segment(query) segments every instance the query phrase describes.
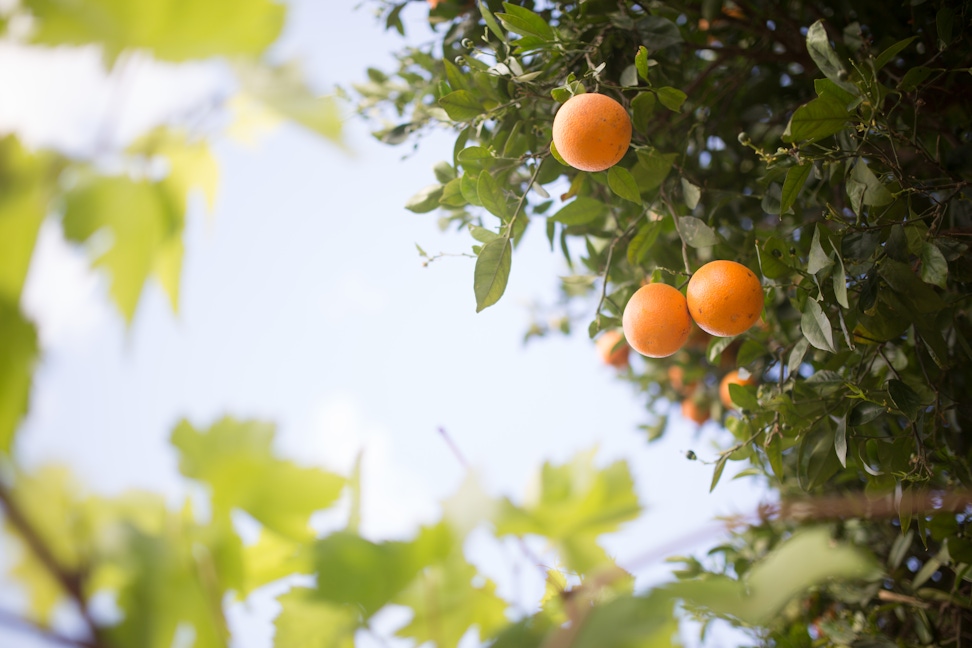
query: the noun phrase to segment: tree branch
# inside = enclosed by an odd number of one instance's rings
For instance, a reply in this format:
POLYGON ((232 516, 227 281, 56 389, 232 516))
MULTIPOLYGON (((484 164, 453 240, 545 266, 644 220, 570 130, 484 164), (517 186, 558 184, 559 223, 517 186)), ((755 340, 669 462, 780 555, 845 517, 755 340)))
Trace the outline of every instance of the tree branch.
POLYGON ((60 563, 16 502, 5 485, 0 482, 0 505, 11 525, 21 537, 32 552, 55 580, 59 583, 68 596, 74 601, 94 643, 74 644, 90 646, 102 646, 99 630, 87 607, 82 586, 83 579, 81 573, 66 567, 60 563))

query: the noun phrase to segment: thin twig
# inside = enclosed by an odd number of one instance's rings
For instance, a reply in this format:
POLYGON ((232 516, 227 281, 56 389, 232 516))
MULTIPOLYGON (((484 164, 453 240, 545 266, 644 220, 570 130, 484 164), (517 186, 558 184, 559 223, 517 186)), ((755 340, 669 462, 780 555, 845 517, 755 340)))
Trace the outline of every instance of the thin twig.
POLYGON ((98 645, 84 639, 69 637, 58 633, 44 626, 6 610, 0 609, 0 625, 19 631, 35 634, 50 642, 54 643, 83 648, 98 648, 98 645))

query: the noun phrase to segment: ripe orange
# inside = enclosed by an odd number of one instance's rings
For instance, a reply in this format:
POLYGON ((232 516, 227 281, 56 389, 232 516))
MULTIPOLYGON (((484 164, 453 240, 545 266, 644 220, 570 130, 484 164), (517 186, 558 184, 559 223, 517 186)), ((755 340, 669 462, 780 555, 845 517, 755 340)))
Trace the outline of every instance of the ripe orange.
POLYGON ((686 399, 681 402, 681 412, 683 417, 700 425, 706 422, 710 417, 710 410, 695 400, 691 399, 686 399))
POLYGON ((594 93, 583 93, 572 97, 563 104, 555 115, 552 128, 553 143, 560 156, 572 167, 585 171, 604 171, 619 162, 629 148, 632 131, 631 120, 625 108, 615 100, 605 95, 594 93))
POLYGON ((729 388, 730 384, 747 385, 752 385, 756 384, 756 380, 751 375, 746 378, 741 377, 738 370, 732 370, 725 375, 720 382, 719 391, 720 400, 727 409, 739 409, 733 402, 730 395, 729 388))
POLYGON ((676 393, 686 397, 692 395, 698 387, 698 381, 694 380, 687 383, 684 378, 685 372, 681 365, 674 364, 670 366, 667 371, 669 382, 676 393))
POLYGON ((630 348, 625 341, 621 332, 616 329, 612 329, 605 332, 596 340, 595 345, 604 363, 615 367, 619 369, 623 369, 627 367, 629 363, 629 356, 630 348))
POLYGON ((627 303, 622 316, 622 323, 624 336, 630 346, 643 355, 654 358, 670 356, 683 347, 691 331, 692 323, 684 295, 669 284, 653 283, 640 287, 627 303))
POLYGON ((712 335, 726 337, 738 335, 749 329, 760 317, 763 307, 764 296, 759 278, 748 267, 733 261, 717 260, 705 264, 694 273, 687 286, 686 299, 692 317, 699 327, 712 335))

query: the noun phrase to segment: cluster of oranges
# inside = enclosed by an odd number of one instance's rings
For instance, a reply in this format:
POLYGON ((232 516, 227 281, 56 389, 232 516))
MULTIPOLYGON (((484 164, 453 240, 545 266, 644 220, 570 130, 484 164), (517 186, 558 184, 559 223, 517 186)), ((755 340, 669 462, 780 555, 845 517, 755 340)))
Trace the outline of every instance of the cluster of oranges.
MULTIPOLYGON (((648 283, 637 290, 627 303, 622 316, 622 331, 608 331, 596 340, 604 362, 620 368, 627 367, 629 347, 649 358, 664 358, 674 355, 686 345, 695 330, 703 336, 733 337, 748 331, 760 319, 764 298, 760 280, 748 267, 734 261, 718 260, 704 264, 690 277, 685 294, 672 286, 662 283, 648 283)), ((705 394, 697 393, 698 381, 686 381, 681 366, 672 364, 668 376, 670 385, 682 398, 682 415, 698 424, 708 420, 710 410, 705 394)), ((731 384, 755 384, 753 377, 732 369, 723 375, 718 389, 721 402, 728 409, 735 409, 728 389, 731 384)), ((723 357, 731 368, 734 363, 734 353, 723 357)))
MULTIPOLYGON (((622 316, 623 337, 620 331, 608 331, 595 342, 605 363, 620 368, 628 367, 629 346, 646 357, 659 358, 671 356, 685 346, 693 330, 693 324, 711 336, 734 337, 748 330, 761 316, 764 297, 760 280, 748 267, 734 261, 716 260, 705 264, 692 275, 684 295, 674 287, 660 282, 643 285, 628 301, 622 316)), ((598 93, 582 93, 569 98, 556 113, 552 128, 553 148, 563 161, 577 169, 592 172, 603 171, 617 164, 629 149, 632 132, 631 120, 625 108, 614 99, 598 93)), ((703 400, 693 396, 696 384, 676 386, 676 378, 669 376, 673 386, 683 395, 682 410, 686 417, 701 424, 710 416, 703 400)), ((719 389, 720 399, 727 408, 734 407, 728 391, 730 383, 752 384, 752 377, 742 377, 734 369, 723 376, 719 389)))

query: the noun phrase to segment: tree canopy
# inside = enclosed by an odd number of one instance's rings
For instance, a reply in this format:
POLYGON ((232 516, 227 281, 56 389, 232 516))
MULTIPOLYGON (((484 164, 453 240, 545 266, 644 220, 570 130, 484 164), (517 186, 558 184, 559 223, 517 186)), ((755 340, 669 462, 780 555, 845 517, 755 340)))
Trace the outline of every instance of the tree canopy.
MULTIPOLYGON (((23 313, 21 292, 41 222, 58 218, 67 239, 77 245, 110 231, 112 245, 92 248, 91 264, 109 275, 111 299, 130 323, 147 280, 156 279, 178 305, 187 195, 212 190, 218 174, 204 134, 171 124, 113 154, 120 162, 27 148, 12 134, 0 140, 0 495, 5 534, 21 547, 11 574, 30 594, 29 617, 0 614, 0 622, 33 629, 54 642, 102 648, 170 646, 190 626, 195 646, 229 645, 225 603, 295 575, 310 576, 279 596, 275 646, 352 646, 370 635, 450 648, 466 641, 497 647, 678 645, 679 618, 728 622, 760 646, 962 645, 972 634, 972 454, 965 437, 972 424, 971 256, 972 92, 969 7, 956 1, 871 2, 705 0, 701 2, 435 0, 425 3, 375 1, 385 28, 404 33, 403 11, 422 6, 437 37, 399 51, 393 70, 368 69, 345 95, 389 145, 413 144, 432 128, 452 133, 455 147, 405 207, 469 235, 476 309, 499 308, 524 233, 539 227, 570 271, 544 308, 562 331, 596 336, 621 326, 625 305, 645 283, 665 283, 683 292, 698 268, 715 259, 743 263, 759 280, 765 301, 759 323, 733 338, 698 333, 667 359, 635 359, 619 375, 645 400, 645 443, 666 433, 666 403, 688 401, 727 429, 733 440, 712 461, 712 490, 731 461, 738 477, 762 480, 778 496, 704 556, 676 556, 672 581, 644 589, 604 549, 602 538, 643 513, 627 462, 599 465, 591 452, 541 467, 534 494, 524 501, 487 495, 472 477, 443 507, 442 517, 405 540, 370 541, 357 532, 360 478, 302 466, 275 454, 273 424, 227 417, 205 426, 183 420, 171 433, 183 477, 204 487, 208 517, 145 492, 110 498, 85 494, 64 471, 21 466, 15 445, 40 351, 35 326, 23 313), (603 171, 578 171, 551 147, 553 116, 569 98, 589 91, 619 101, 634 126, 630 147, 618 163, 603 171), (529 612, 516 611, 466 554, 466 541, 477 528, 497 539, 545 539, 558 563, 540 565, 547 591, 529 612), (334 506, 345 492, 353 503, 344 529, 317 537, 308 525, 311 514, 334 506), (82 636, 56 635, 51 612, 65 601, 83 625, 82 636), (231 520, 241 510, 259 525, 259 539, 246 543, 231 520), (120 618, 105 620, 92 613, 94 599, 113 598, 120 618), (408 610, 408 619, 390 630, 375 619, 393 607, 408 610), (751 378, 719 398, 720 381, 735 370, 751 378), (146 172, 160 158, 166 173, 146 172)), ((266 52, 279 36, 286 7, 270 1, 138 4, 107 0, 80 5, 24 0, 1 18, 0 31, 29 18, 31 31, 5 35, 29 46, 98 45, 110 67, 134 51, 170 61, 224 57, 241 93, 335 141, 340 131, 333 100, 310 92, 295 68, 269 64, 266 52)), ((542 316, 526 331, 529 339, 556 333, 542 316)))

